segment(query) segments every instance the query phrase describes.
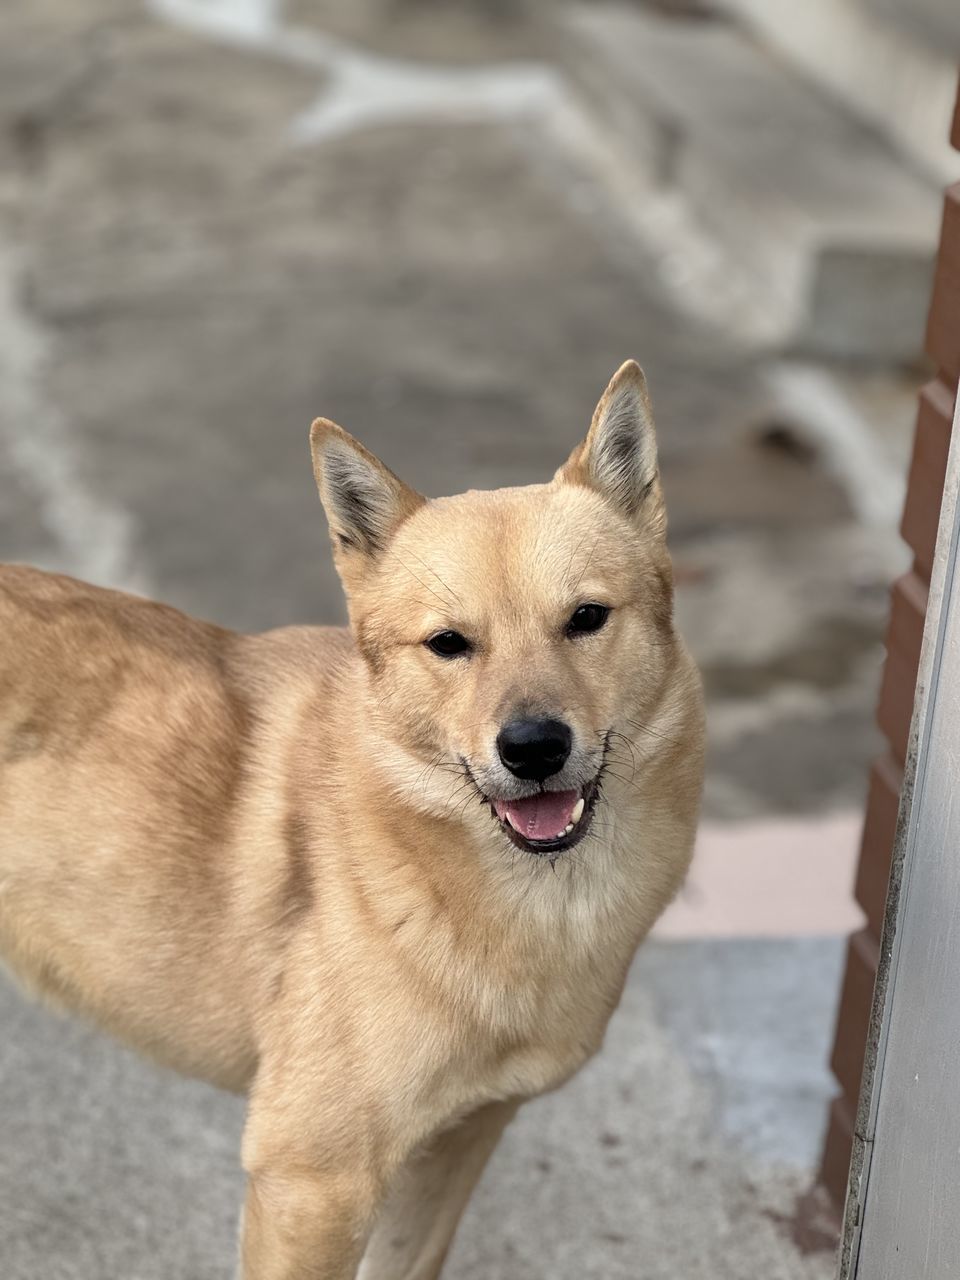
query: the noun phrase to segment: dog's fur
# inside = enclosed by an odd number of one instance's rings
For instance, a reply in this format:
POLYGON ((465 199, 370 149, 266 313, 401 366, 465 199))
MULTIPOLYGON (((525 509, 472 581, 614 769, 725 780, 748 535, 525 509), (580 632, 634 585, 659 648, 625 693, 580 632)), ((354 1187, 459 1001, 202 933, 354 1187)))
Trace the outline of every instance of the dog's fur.
POLYGON ((296 627, 245 637, 187 618, 174 609, 19 566, 0 569, 0 953, 29 988, 92 1019, 158 1060, 251 1097, 242 1158, 249 1176, 242 1249, 245 1280, 427 1280, 436 1276, 471 1188, 518 1103, 564 1082, 599 1047, 636 947, 683 880, 691 852, 701 784, 703 735, 700 681, 672 623, 672 581, 649 401, 640 368, 628 361, 608 386, 586 438, 549 484, 424 501, 338 427, 320 419, 311 433, 315 469, 350 610, 351 630, 296 627), (577 846, 549 857, 517 850, 491 802, 538 789, 511 776, 498 761, 495 740, 504 721, 530 709, 568 722, 574 750, 553 786, 598 787, 577 846), (581 603, 610 605, 608 622, 593 634, 569 636, 564 624, 581 603), (451 660, 436 656, 423 642, 446 628, 464 633, 473 649, 451 660))

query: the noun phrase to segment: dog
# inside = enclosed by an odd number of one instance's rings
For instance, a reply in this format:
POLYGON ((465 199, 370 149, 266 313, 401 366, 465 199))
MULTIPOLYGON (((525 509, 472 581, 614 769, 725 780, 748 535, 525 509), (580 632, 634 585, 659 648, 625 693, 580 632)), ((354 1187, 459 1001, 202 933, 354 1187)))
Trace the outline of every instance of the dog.
POLYGON ((673 625, 673 585, 651 407, 641 368, 630 360, 612 378, 583 441, 548 483, 426 501, 337 425, 319 418, 310 430, 314 470, 349 611, 349 629, 297 626, 246 637, 185 616, 173 608, 18 565, 0 569, 0 955, 31 993, 87 1017, 158 1061, 250 1097, 241 1153, 247 1179, 240 1254, 242 1280, 426 1280, 437 1277, 469 1195, 505 1127, 522 1101, 559 1086, 599 1049, 636 949, 683 880, 691 857, 702 782, 704 734, 700 677, 673 625))

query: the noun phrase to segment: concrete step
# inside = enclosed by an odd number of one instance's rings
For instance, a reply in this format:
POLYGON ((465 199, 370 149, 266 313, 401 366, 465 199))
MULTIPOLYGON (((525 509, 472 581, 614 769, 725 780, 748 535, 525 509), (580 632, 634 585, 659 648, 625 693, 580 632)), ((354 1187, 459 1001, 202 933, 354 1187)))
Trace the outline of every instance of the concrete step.
POLYGON ((954 0, 866 0, 868 11, 890 19, 899 25, 913 39, 955 61, 960 57, 960 9, 954 0))
POLYGON ((717 0, 718 6, 752 32, 757 39, 879 133, 914 166, 938 185, 955 181, 960 175, 960 162, 947 137, 957 91, 957 64, 960 53, 960 7, 955 0, 802 0, 717 0))
POLYGON ((960 11, 955 0, 867 0, 868 9, 901 25, 911 38, 955 61, 960 57, 960 11))
POLYGON ((779 345, 818 354, 868 359, 913 359, 922 340, 941 205, 938 189, 908 170, 879 138, 831 100, 797 78, 738 29, 722 21, 672 18, 614 5, 592 4, 567 7, 558 18, 558 47, 564 69, 626 165, 636 167, 663 188, 677 190, 700 222, 723 248, 731 271, 743 274, 776 318, 774 329, 779 345))

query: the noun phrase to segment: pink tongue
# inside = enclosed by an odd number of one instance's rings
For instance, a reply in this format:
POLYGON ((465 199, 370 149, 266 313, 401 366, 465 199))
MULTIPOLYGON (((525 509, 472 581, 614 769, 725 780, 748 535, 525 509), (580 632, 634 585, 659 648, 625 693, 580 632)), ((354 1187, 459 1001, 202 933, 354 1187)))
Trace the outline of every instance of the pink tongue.
POLYGON ((563 834, 570 822, 573 810, 580 797, 579 791, 546 792, 519 800, 495 801, 495 809, 501 820, 508 818, 512 826, 521 834, 529 839, 538 840, 554 839, 563 834))

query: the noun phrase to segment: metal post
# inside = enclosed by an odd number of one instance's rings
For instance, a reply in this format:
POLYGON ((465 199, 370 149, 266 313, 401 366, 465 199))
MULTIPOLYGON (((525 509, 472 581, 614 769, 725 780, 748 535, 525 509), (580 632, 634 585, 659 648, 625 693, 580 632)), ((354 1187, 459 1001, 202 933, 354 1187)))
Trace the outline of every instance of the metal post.
POLYGON ((960 1273, 960 585, 957 558, 960 535, 960 406, 958 402, 946 476, 887 905, 873 1013, 858 1113, 838 1280, 956 1280, 960 1273))

